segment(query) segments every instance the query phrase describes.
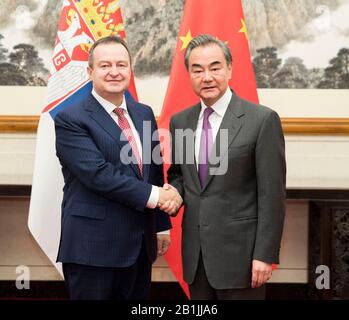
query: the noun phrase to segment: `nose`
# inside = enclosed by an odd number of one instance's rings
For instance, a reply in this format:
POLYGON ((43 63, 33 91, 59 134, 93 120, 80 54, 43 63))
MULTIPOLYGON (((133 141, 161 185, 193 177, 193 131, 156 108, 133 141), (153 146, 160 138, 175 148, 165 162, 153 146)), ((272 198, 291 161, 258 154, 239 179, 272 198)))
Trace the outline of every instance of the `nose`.
POLYGON ((112 65, 109 71, 109 74, 112 76, 116 76, 120 73, 119 72, 118 68, 114 65, 112 65))
POLYGON ((212 76, 210 70, 206 70, 204 71, 203 80, 206 82, 210 82, 212 80, 212 76))

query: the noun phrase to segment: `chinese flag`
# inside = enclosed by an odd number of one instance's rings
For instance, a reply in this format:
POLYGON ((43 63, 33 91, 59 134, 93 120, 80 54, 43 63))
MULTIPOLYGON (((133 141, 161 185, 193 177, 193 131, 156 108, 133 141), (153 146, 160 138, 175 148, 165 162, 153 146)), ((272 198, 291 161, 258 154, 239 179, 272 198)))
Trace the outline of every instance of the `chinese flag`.
MULTIPOLYGON (((247 38, 247 32, 242 7, 241 0, 221 0, 215 2, 211 0, 186 0, 185 4, 183 16, 177 43, 168 86, 166 95, 159 122, 159 128, 169 129, 169 121, 172 115, 184 109, 197 103, 199 99, 192 90, 188 74, 184 64, 184 53, 187 46, 192 38, 201 34, 210 34, 226 43, 232 52, 233 58, 232 78, 229 84, 236 94, 245 99, 258 104, 258 99, 256 90, 256 86, 247 38)), ((181 285, 188 297, 189 295, 188 288, 182 277, 181 250, 181 223, 183 212, 182 209, 176 218, 172 218, 173 229, 171 231, 171 245, 165 257, 175 276, 181 285)), ((163 143, 164 159, 169 159, 169 144, 163 143)), ((165 160, 165 174, 168 168, 168 162, 165 160)))

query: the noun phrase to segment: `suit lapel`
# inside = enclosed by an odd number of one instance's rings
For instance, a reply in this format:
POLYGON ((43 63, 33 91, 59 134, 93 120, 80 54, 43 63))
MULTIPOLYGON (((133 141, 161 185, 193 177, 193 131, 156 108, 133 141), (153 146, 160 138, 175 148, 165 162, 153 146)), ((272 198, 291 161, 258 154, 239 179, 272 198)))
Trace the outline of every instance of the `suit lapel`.
MULTIPOLYGON (((197 167, 195 155, 195 141, 197 137, 194 134, 194 139, 192 148, 193 152, 193 154, 188 156, 188 160, 191 160, 192 155, 194 159, 193 163, 188 164, 190 175, 191 173, 193 183, 198 190, 202 189, 201 188, 200 180, 199 179, 197 167)), ((201 104, 199 103, 193 107, 189 116, 188 115, 186 126, 184 126, 185 129, 189 129, 193 131, 195 134, 197 127, 198 119, 200 114, 201 108, 201 104)), ((185 153, 183 158, 185 162, 187 158, 187 156, 185 153)), ((185 152, 186 147, 183 151, 185 152)))
POLYGON ((233 95, 223 118, 214 143, 212 148, 212 152, 210 156, 209 163, 209 173, 207 177, 206 181, 202 189, 204 191, 213 178, 217 173, 217 171, 221 162, 235 138, 239 132, 243 124, 242 117, 244 113, 241 106, 241 101, 233 92, 233 95))
MULTIPOLYGON (((133 101, 127 100, 127 107, 129 114, 136 129, 139 135, 142 147, 142 160, 146 160, 145 156, 145 152, 146 152, 150 151, 144 149, 151 148, 151 142, 150 144, 149 146, 144 144, 143 137, 143 124, 144 118, 140 115, 140 111, 136 109, 138 104, 133 101)), ((143 163, 146 161, 142 161, 143 179, 148 182, 150 168, 150 164, 148 163, 143 163)), ((150 136, 150 141, 151 141, 151 137, 150 136)), ((139 171, 138 169, 137 167, 137 171, 139 171)))
MULTIPOLYGON (((119 127, 111 117, 94 97, 91 94, 84 106, 85 109, 100 127, 110 135, 115 141, 119 145, 121 152, 126 159, 129 157, 124 148, 128 143, 127 139, 121 137, 123 131, 119 127)), ((139 169, 136 164, 131 163, 130 165, 137 175, 138 177, 142 177, 140 175, 139 169)), ((119 156, 122 157, 122 155, 119 156)))

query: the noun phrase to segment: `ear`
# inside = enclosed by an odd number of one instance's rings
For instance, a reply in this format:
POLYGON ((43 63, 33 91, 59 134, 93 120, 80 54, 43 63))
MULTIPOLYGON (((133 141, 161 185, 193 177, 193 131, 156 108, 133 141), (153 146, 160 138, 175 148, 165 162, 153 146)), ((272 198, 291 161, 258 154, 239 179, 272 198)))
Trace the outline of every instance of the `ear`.
POLYGON ((90 79, 91 81, 92 79, 91 80, 93 70, 89 65, 87 68, 87 72, 90 79))
POLYGON ((232 69, 232 63, 228 65, 229 79, 230 80, 232 76, 232 71, 233 67, 232 69))

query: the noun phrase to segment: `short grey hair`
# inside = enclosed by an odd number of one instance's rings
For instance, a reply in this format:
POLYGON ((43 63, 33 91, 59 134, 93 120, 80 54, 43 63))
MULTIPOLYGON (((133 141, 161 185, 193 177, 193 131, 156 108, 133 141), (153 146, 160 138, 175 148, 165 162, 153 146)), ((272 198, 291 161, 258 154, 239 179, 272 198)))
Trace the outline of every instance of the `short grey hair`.
POLYGON ((130 63, 132 63, 131 56, 130 52, 125 41, 119 37, 115 35, 110 35, 112 36, 108 36, 101 38, 94 42, 89 51, 88 60, 88 64, 90 68, 93 68, 93 61, 94 63, 93 53, 96 47, 103 44, 109 44, 111 43, 120 44, 123 46, 124 46, 128 53, 130 61, 130 63))
POLYGON ((194 37, 189 43, 186 49, 184 57, 185 67, 186 65, 187 70, 189 70, 189 57, 191 53, 194 48, 208 46, 213 44, 218 46, 222 49, 227 65, 231 65, 232 63, 232 56, 231 52, 229 48, 223 41, 219 40, 208 34, 201 34, 201 35, 194 37))

